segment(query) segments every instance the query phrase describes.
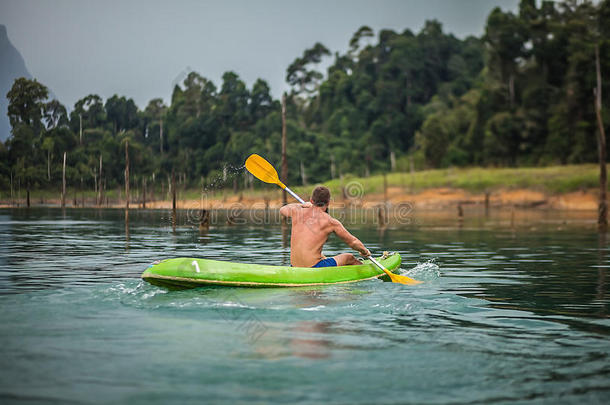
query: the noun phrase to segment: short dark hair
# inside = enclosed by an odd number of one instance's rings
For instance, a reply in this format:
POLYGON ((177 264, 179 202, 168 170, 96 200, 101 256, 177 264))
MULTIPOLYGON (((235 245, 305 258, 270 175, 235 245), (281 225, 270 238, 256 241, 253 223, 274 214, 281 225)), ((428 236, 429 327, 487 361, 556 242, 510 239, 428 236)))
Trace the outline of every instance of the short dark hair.
POLYGON ((330 191, 327 187, 323 186, 318 186, 313 190, 311 198, 312 201, 315 206, 322 207, 330 203, 330 191))

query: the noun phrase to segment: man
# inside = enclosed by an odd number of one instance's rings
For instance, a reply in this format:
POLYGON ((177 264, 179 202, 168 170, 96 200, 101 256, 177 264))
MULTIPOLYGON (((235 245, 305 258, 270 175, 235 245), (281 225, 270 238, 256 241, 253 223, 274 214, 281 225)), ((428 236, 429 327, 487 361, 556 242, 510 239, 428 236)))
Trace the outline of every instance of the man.
POLYGON ((310 201, 303 204, 298 203, 288 204, 279 209, 281 214, 292 219, 291 244, 291 264, 295 267, 325 267, 362 264, 352 253, 343 253, 328 259, 322 253, 323 247, 330 233, 334 233, 349 246, 360 253, 364 257, 371 256, 369 251, 360 240, 348 232, 338 220, 333 218, 326 212, 330 201, 330 192, 328 188, 323 186, 319 186, 314 189, 310 201))

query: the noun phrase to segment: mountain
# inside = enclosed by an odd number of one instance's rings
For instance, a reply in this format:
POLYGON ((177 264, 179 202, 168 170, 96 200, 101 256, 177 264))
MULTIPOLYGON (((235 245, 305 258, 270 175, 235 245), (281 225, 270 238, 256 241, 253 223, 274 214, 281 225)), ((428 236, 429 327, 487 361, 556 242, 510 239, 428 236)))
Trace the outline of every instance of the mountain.
POLYGON ((17 49, 11 43, 8 37, 6 27, 0 24, 0 116, 0 141, 5 141, 10 134, 10 126, 7 114, 8 110, 8 100, 6 96, 16 78, 22 77, 31 78, 31 75, 27 69, 23 58, 17 49))

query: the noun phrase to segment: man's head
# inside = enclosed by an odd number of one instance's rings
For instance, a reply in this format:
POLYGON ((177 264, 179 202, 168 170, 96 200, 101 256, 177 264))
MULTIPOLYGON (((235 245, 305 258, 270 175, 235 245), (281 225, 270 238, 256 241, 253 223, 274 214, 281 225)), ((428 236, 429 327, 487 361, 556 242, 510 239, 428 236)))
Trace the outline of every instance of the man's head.
POLYGON ((330 201, 330 191, 327 187, 323 186, 318 186, 313 190, 311 198, 311 203, 315 206, 322 208, 328 205, 330 201))

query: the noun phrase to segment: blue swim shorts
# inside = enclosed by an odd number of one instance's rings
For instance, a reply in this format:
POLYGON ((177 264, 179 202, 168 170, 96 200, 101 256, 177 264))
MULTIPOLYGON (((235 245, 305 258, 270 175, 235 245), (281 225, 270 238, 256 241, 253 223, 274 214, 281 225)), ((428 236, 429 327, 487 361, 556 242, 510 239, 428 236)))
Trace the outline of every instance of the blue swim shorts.
POLYGON ((333 258, 325 258, 327 259, 323 259, 313 266, 312 265, 313 268, 326 267, 330 267, 337 266, 337 263, 335 259, 333 258))

